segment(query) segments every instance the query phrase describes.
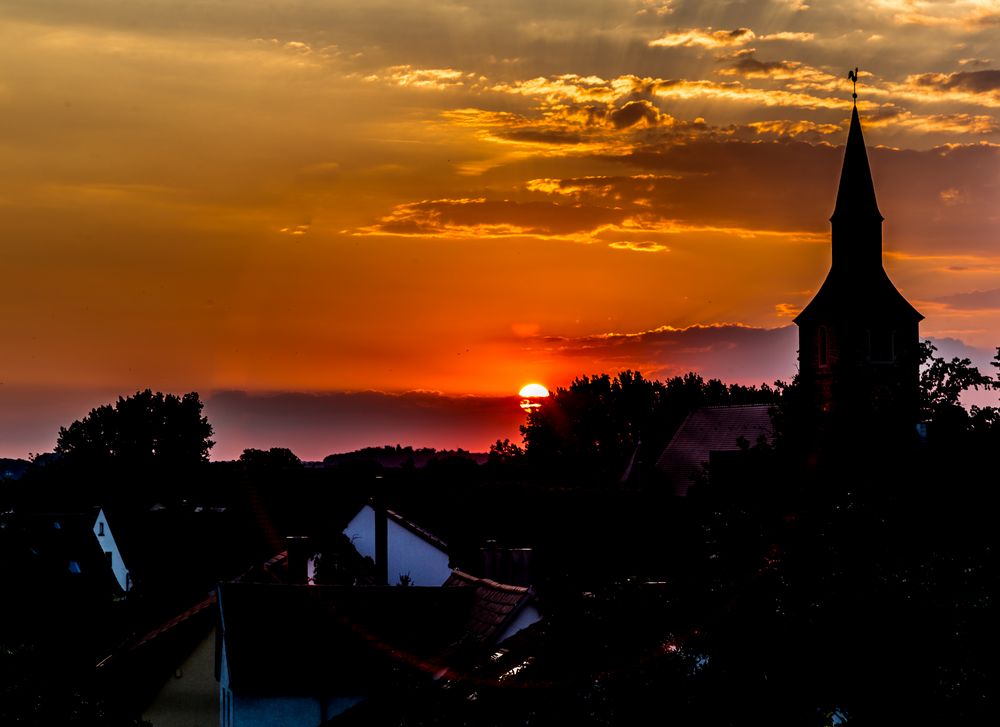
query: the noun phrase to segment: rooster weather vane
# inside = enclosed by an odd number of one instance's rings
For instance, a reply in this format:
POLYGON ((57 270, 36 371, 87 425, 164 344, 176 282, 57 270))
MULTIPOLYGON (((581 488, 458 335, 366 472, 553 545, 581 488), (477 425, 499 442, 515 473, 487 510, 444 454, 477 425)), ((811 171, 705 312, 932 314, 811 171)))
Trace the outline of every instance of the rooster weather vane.
POLYGON ((859 68, 858 70, 857 66, 853 71, 849 70, 848 75, 849 80, 853 81, 853 90, 852 97, 856 103, 857 97, 856 86, 858 79, 859 68))

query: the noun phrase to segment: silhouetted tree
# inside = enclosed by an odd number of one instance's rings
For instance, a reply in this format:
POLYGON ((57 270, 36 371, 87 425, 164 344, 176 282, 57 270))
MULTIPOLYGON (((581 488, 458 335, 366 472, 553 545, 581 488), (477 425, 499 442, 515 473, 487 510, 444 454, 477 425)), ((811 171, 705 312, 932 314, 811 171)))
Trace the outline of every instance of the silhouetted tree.
POLYGON ((244 466, 250 469, 265 470, 277 470, 300 469, 302 465, 301 459, 288 448, 274 447, 266 450, 251 448, 245 449, 239 458, 239 462, 244 466))
POLYGON ((208 453, 214 442, 209 438, 213 432, 212 426, 202 414, 203 404, 195 391, 179 396, 146 389, 128 397, 120 397, 115 404, 97 407, 82 419, 60 429, 55 452, 73 463, 91 465, 123 465, 129 467, 183 468, 207 461, 208 453))
MULTIPOLYGON (((962 405, 961 396, 971 389, 1000 389, 1000 382, 983 373, 966 358, 953 357, 950 361, 934 355, 937 350, 928 340, 921 343, 921 357, 920 398, 922 420, 929 425, 931 437, 943 444, 953 441, 963 433, 974 432, 981 435, 990 433, 1000 418, 1000 414, 996 407, 982 407, 974 405, 967 409, 962 405)), ((1000 348, 991 366, 1000 366, 1000 348)))
POLYGON ((488 455, 488 461, 492 463, 507 464, 517 461, 523 456, 524 452, 522 448, 505 437, 503 440, 497 439, 495 443, 491 446, 488 455))
MULTIPOLYGON (((576 378, 568 388, 559 388, 538 408, 529 413, 527 423, 521 427, 527 459, 533 464, 545 468, 555 467, 579 475, 604 477, 621 474, 641 443, 652 451, 663 447, 689 412, 703 406, 738 404, 771 403, 776 402, 780 393, 765 384, 761 388, 726 384, 714 379, 707 381, 693 372, 663 382, 646 379, 638 372, 626 370, 614 377, 604 374, 576 378)), ((646 467, 651 466, 653 457, 646 457, 646 467)))

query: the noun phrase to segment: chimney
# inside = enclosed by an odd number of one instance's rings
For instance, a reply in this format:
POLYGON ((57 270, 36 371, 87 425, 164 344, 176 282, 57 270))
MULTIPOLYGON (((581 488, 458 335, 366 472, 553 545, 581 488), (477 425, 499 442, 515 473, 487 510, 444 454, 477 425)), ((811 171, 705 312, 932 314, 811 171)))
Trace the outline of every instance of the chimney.
POLYGON ((499 552, 496 540, 490 538, 481 549, 482 559, 482 573, 484 578, 501 582, 499 574, 499 552))
POLYGON ((375 576, 377 585, 388 585, 388 518, 384 500, 379 496, 374 496, 371 505, 374 511, 375 521, 374 533, 375 541, 375 576))
POLYGON ((293 584, 308 584, 308 562, 311 555, 310 548, 310 539, 306 536, 287 536, 285 540, 287 549, 288 583, 293 584))
POLYGON ((492 580, 509 585, 530 586, 533 581, 533 550, 529 548, 500 548, 495 540, 487 540, 481 551, 483 568, 483 577, 492 580))

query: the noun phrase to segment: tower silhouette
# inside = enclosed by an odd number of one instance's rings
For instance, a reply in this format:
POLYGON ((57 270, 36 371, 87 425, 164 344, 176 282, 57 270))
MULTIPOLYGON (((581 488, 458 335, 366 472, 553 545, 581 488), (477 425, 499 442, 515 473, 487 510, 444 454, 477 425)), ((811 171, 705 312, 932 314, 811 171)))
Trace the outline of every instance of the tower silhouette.
POLYGON ((830 220, 832 228, 832 265, 825 281, 811 302, 793 321, 799 326, 799 376, 804 394, 821 432, 877 431, 888 436, 912 432, 918 413, 919 359, 919 321, 923 318, 895 287, 884 270, 882 260, 882 216, 878 207, 856 102, 851 119, 835 207, 830 220))

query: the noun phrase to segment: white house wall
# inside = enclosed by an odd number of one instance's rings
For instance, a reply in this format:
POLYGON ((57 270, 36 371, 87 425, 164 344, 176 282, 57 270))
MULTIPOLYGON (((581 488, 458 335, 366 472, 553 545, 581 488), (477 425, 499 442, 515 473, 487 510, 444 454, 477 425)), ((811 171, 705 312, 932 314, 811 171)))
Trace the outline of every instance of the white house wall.
POLYGON ((214 629, 188 657, 177 671, 165 683, 144 713, 143 718, 157 727, 203 727, 217 723, 219 714, 219 688, 214 671, 215 633, 214 629))
MULTIPOLYGON (((387 530, 388 550, 388 583, 392 585, 398 583, 401 576, 408 575, 412 586, 441 586, 451 574, 448 555, 437 547, 389 518, 387 530)), ((361 555, 375 558, 375 512, 371 506, 365 505, 343 531, 361 555)))
POLYGON ((233 710, 231 727, 271 727, 288 725, 290 727, 315 727, 324 721, 321 711, 321 703, 319 698, 310 696, 298 697, 289 696, 285 697, 268 696, 256 697, 233 693, 233 710))
POLYGON ((504 641, 525 628, 541 620, 541 615, 534 605, 529 604, 523 607, 497 640, 497 643, 504 641))
POLYGON ((251 696, 233 693, 231 723, 221 727, 315 727, 337 716, 362 701, 362 697, 350 696, 332 697, 328 698, 313 696, 251 696))
POLYGON ((111 567, 116 579, 123 591, 129 591, 131 587, 131 582, 129 578, 129 572, 125 565, 120 551, 112 533, 103 509, 101 509, 98 514, 93 527, 93 531, 105 554, 111 553, 111 567))

